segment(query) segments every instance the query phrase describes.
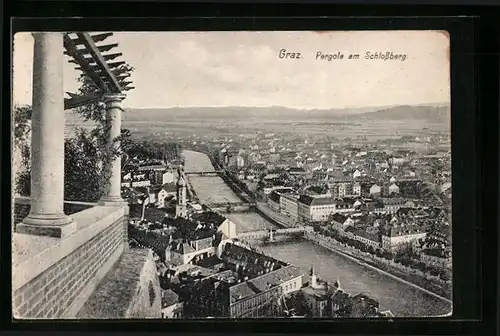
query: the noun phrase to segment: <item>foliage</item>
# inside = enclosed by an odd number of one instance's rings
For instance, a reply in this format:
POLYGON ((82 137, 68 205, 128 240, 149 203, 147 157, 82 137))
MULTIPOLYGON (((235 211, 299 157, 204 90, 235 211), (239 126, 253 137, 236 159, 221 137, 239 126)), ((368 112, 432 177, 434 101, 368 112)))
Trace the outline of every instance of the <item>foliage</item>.
POLYGON ((32 110, 30 106, 26 105, 15 105, 13 109, 14 136, 13 139, 14 150, 19 152, 21 156, 21 160, 20 164, 19 171, 13 172, 17 174, 14 178, 14 191, 22 196, 30 196, 30 147, 28 138, 31 128, 29 122, 31 119, 32 110))
POLYGON ((102 165, 101 163, 103 159, 99 141, 95 134, 82 129, 78 131, 76 136, 65 140, 65 177, 64 181, 65 187, 65 200, 74 200, 97 201, 105 193, 108 183, 106 179, 107 175, 102 172, 102 165))

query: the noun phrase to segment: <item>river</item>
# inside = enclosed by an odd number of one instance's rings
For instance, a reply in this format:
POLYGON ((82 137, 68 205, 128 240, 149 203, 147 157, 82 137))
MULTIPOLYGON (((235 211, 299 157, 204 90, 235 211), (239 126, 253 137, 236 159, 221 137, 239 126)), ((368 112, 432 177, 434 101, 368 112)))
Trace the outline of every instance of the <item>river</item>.
MULTIPOLYGON (((451 306, 449 302, 437 298, 373 270, 367 268, 322 247, 307 241, 299 242, 286 242, 259 246, 259 249, 276 258, 293 264, 307 270, 313 265, 321 278, 332 283, 338 278, 345 289, 353 294, 363 292, 368 294, 380 302, 380 310, 390 309, 395 316, 406 317, 418 317, 443 315, 451 312, 451 306)), ((202 177, 188 176, 190 183, 195 190, 201 202, 219 202, 224 201, 237 202, 238 198, 220 177, 202 177)), ((257 213, 233 213, 226 216, 237 225, 237 232, 251 231, 275 226, 257 213)), ((191 151, 184 151, 185 171, 213 171, 214 169, 208 157, 203 153, 191 151)))

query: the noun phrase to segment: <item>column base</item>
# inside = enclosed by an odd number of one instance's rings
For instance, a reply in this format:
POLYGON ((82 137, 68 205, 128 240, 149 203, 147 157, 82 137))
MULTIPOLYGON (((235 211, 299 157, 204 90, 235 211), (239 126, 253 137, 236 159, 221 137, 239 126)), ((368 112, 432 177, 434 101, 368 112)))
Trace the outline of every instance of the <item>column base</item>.
POLYGON ((64 214, 31 214, 23 220, 23 222, 16 225, 16 233, 27 234, 42 236, 47 236, 57 238, 67 237, 76 231, 76 224, 71 217, 64 214))
POLYGON ((103 196, 98 202, 99 205, 104 206, 116 206, 123 207, 128 205, 128 202, 124 200, 120 197, 114 196, 103 196))

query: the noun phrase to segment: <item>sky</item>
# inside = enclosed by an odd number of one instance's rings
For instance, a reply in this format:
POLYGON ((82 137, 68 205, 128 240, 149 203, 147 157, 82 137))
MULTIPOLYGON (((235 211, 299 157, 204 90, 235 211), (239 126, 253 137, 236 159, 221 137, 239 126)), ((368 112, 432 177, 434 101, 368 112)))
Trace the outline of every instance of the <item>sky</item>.
MULTIPOLYGON (((130 78, 135 89, 128 92, 123 104, 125 108, 154 108, 184 106, 283 106, 295 108, 334 108, 441 103, 450 101, 449 60, 449 40, 446 33, 435 31, 338 31, 316 32, 242 32, 117 32, 104 43, 120 43, 111 53, 120 52, 124 55, 113 61, 124 60, 136 69, 130 78), (367 51, 407 55, 404 60, 365 59, 367 51), (279 58, 282 49, 289 53, 300 53, 301 59, 279 58), (345 58, 332 60, 318 56, 318 52, 328 55, 343 53, 345 58), (348 59, 349 54, 360 54, 359 60, 348 59)), ((18 104, 31 104, 32 85, 33 38, 30 33, 17 33, 14 38, 13 53, 13 103, 18 104)), ((76 65, 65 61, 64 68, 64 91, 74 92, 78 89, 76 65)))

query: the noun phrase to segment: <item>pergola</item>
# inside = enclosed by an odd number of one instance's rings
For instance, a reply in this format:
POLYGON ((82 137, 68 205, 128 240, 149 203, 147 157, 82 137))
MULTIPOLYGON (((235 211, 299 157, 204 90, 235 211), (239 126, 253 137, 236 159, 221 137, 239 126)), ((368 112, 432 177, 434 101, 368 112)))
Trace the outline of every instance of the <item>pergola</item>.
MULTIPOLYGON (((117 139, 121 133, 121 102, 125 97, 124 92, 134 88, 129 85, 133 82, 126 80, 130 75, 124 61, 115 61, 122 53, 106 53, 119 46, 117 43, 105 44, 96 44, 110 38, 114 33, 102 33, 90 34, 86 32, 67 33, 55 32, 38 32, 32 34, 34 38, 33 79, 31 181, 31 207, 29 215, 16 228, 16 232, 60 237, 70 234, 75 230, 75 224, 69 216, 65 215, 63 210, 64 198, 64 142, 65 110, 101 101, 106 104, 106 119, 108 126, 107 146, 119 146, 117 139), (65 99, 63 93, 63 70, 64 54, 68 55, 77 66, 90 81, 92 89, 82 94, 68 93, 69 98, 65 99)), ((121 157, 111 158, 105 166, 110 172, 109 189, 99 203, 105 206, 126 206, 121 197, 121 157)))
POLYGON ((98 45, 96 43, 102 42, 113 35, 113 33, 101 33, 92 35, 86 32, 64 33, 63 37, 65 54, 73 58, 69 61, 78 65, 77 70, 81 70, 94 83, 97 92, 84 95, 78 95, 71 93, 66 93, 71 97, 65 100, 65 109, 70 109, 101 100, 103 95, 118 95, 135 87, 128 86, 133 82, 125 80, 131 75, 122 66, 126 61, 107 62, 114 60, 122 55, 122 53, 105 53, 119 46, 117 43, 98 45))

